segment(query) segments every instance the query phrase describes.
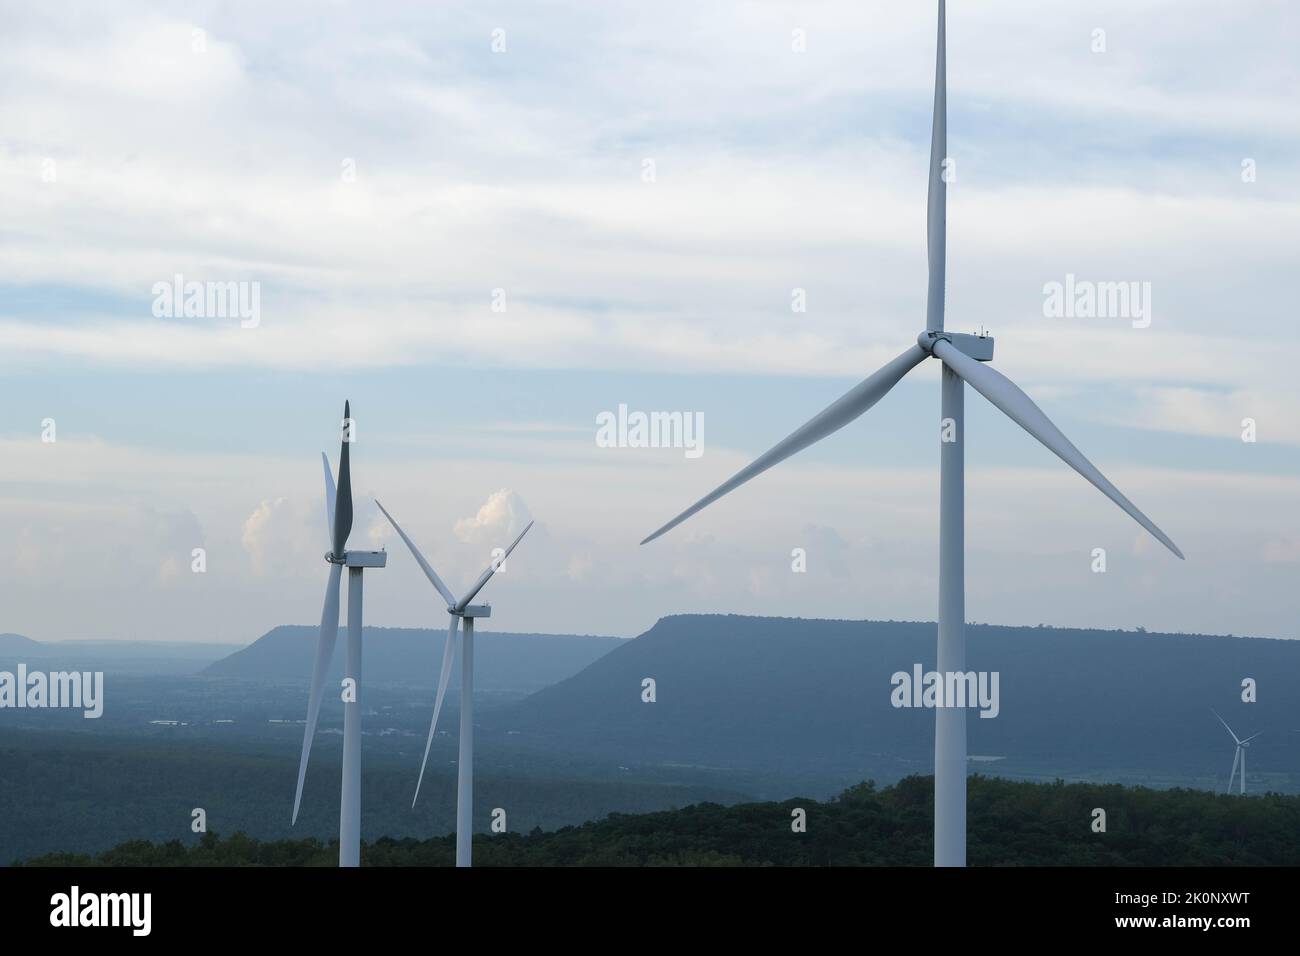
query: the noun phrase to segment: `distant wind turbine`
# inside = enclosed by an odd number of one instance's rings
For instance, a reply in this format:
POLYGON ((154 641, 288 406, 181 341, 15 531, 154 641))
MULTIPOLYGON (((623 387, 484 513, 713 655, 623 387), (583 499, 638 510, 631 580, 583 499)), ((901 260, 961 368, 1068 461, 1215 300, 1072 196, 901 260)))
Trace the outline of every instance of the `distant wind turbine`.
POLYGON ((347 551, 346 545, 353 523, 349 454, 351 417, 349 403, 345 403, 337 492, 326 454, 322 453, 326 492, 326 515, 332 549, 324 556, 330 566, 311 685, 292 819, 296 825, 310 752, 318 719, 325 679, 336 643, 339 614, 341 574, 344 567, 349 570, 347 650, 344 689, 344 730, 340 822, 339 866, 344 867, 360 866, 361 691, 363 572, 365 568, 383 568, 387 562, 385 551, 347 551))
POLYGON ((1246 791, 1246 750, 1249 746, 1249 742, 1259 736, 1262 731, 1244 739, 1239 739, 1223 718, 1212 709, 1212 712, 1233 738, 1235 744, 1234 759, 1228 783, 1226 792, 1231 793, 1233 780, 1237 773, 1240 766, 1239 794, 1244 795, 1246 791))
POLYGON ((472 847, 473 765, 473 639, 475 618, 490 617, 491 605, 474 605, 470 603, 504 562, 533 524, 531 520, 499 558, 495 558, 468 591, 459 600, 455 597, 412 541, 377 499, 377 505, 405 543, 430 582, 446 603, 450 619, 431 723, 412 805, 416 803, 451 672, 458 622, 464 619, 464 633, 462 647, 457 807, 456 862, 457 867, 471 867, 472 847))
MULTIPOLYGON (((941 441, 939 598, 937 666, 940 673, 965 671, 964 576, 964 384, 968 384, 1122 508, 1176 556, 1184 557, 1172 540, 1111 484, 1016 385, 986 364, 993 359, 993 338, 944 331, 946 231, 946 4, 939 0, 936 72, 928 194, 928 275, 926 327, 913 346, 878 370, 738 473, 643 540, 642 545, 653 540, 749 480, 857 419, 889 392, 912 369, 929 356, 942 362, 941 415, 951 439, 941 441)), ((966 711, 960 707, 936 709, 935 750, 935 866, 965 866, 966 857, 966 711)))

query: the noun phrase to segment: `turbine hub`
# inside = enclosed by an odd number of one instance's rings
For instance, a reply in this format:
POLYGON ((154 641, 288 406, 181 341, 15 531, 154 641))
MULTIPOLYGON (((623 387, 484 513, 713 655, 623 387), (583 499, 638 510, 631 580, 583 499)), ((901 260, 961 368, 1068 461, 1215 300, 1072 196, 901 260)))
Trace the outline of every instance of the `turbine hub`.
POLYGON ((923 330, 917 337, 917 343, 919 347, 929 355, 933 356, 933 350, 935 342, 939 340, 951 341, 950 336, 940 331, 923 330))

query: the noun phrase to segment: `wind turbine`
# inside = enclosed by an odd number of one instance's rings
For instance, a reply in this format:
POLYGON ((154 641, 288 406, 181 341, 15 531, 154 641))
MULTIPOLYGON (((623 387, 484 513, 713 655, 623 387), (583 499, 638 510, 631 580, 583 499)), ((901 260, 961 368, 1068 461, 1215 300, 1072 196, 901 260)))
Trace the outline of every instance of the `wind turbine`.
POLYGON ((1233 738, 1235 744, 1234 759, 1228 783, 1226 792, 1231 793, 1232 783, 1240 768, 1239 795, 1245 795, 1246 753, 1250 741, 1259 736, 1263 732, 1258 732, 1250 737, 1244 739, 1239 739, 1223 718, 1212 709, 1212 712, 1233 738))
POLYGON ((446 602, 449 624, 431 723, 412 805, 416 802, 451 672, 458 622, 464 621, 461 664, 460 726, 459 733, 456 844, 456 867, 471 867, 472 845, 473 771, 473 640, 475 619, 490 617, 491 605, 474 605, 470 603, 504 562, 533 524, 529 522, 499 558, 495 558, 468 591, 457 600, 411 539, 376 498, 376 504, 405 543, 434 588, 446 602))
MULTIPOLYGON (((734 476, 644 539, 641 544, 654 540, 742 484, 857 419, 889 392, 907 373, 929 356, 942 362, 941 409, 945 438, 941 441, 939 599, 937 667, 942 674, 965 671, 964 574, 964 384, 968 384, 1107 496, 1178 557, 1184 557, 1172 541, 1099 472, 1015 384, 986 364, 993 359, 992 337, 944 331, 946 226, 946 21, 944 0, 939 0, 935 85, 928 193, 928 275, 926 327, 917 337, 917 343, 882 367, 734 476)), ((936 708, 935 749, 935 866, 964 866, 966 858, 966 714, 963 708, 936 708)))
POLYGON ((332 549, 324 555, 330 566, 310 691, 292 820, 296 824, 311 747, 317 723, 325 680, 337 638, 342 568, 348 568, 348 620, 346 666, 342 694, 344 705, 344 733, 341 796, 339 865, 346 868, 360 866, 360 820, 361 706, 363 571, 367 568, 383 568, 387 562, 385 551, 348 551, 346 545, 353 523, 349 454, 352 424, 349 403, 345 403, 337 492, 327 456, 322 452, 326 493, 326 515, 332 549))

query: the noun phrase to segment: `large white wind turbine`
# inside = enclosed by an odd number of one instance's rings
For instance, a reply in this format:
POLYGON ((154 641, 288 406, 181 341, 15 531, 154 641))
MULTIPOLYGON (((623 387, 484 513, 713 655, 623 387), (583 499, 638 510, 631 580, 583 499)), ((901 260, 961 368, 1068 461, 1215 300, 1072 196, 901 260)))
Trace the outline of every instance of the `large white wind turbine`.
POLYGON ((431 723, 412 805, 416 802, 451 672, 458 624, 463 618, 464 626, 462 645, 457 805, 456 866, 471 867, 472 847, 473 769, 473 712, 472 705, 474 620, 491 616, 491 605, 474 605, 470 603, 498 569, 533 525, 531 520, 500 557, 496 557, 468 591, 459 600, 455 597, 412 541, 377 499, 377 504, 409 549, 430 582, 446 603, 449 623, 431 723))
MULTIPOLYGON (((993 339, 988 337, 944 331, 946 221, 946 49, 945 3, 939 0, 936 72, 928 194, 928 275, 926 326, 915 344, 859 384, 737 474, 643 540, 642 545, 659 537, 714 501, 787 458, 852 422, 874 405, 913 368, 930 356, 942 362, 941 406, 947 440, 941 441, 939 601, 937 667, 942 674, 965 671, 964 590, 964 383, 972 387, 1123 509, 1179 558, 1184 557, 1175 544, 1106 479, 1015 384, 986 364, 993 358, 993 339)), ((960 707, 936 709, 935 752, 935 866, 964 866, 966 857, 966 711, 960 707)))
POLYGON ((1239 739, 1231 728, 1217 712, 1212 710, 1212 712, 1233 738, 1235 746, 1234 757, 1226 792, 1231 793, 1233 780, 1240 769, 1239 788, 1240 795, 1244 795, 1246 791, 1246 751, 1249 746, 1249 742, 1259 736, 1262 731, 1244 739, 1239 739))
POLYGON ((360 866, 361 664, 363 573, 366 568, 383 568, 387 562, 385 551, 350 551, 345 549, 353 521, 349 455, 351 435, 350 404, 345 402, 337 491, 331 473, 327 456, 322 452, 326 493, 326 511, 331 550, 324 556, 330 566, 311 685, 292 819, 294 824, 298 815, 308 761, 319 713, 325 682, 337 637, 342 569, 347 566, 349 574, 347 647, 345 677, 341 690, 344 707, 344 735, 341 794, 339 866, 360 866))

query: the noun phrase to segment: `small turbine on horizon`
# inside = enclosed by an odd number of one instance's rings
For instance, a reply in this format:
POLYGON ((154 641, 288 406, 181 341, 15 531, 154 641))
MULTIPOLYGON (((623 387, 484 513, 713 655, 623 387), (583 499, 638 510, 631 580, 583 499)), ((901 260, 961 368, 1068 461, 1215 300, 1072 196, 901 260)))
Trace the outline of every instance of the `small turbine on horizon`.
MULTIPOLYGON (((941 361, 941 414, 947 436, 941 443, 939 527, 939 594, 937 668, 942 674, 964 671, 966 656, 964 586, 964 384, 970 386, 1102 492, 1180 559, 1184 556, 1174 543, 1085 457, 1016 384, 986 364, 992 360, 994 341, 991 337, 945 331, 947 137, 946 132, 946 17, 944 0, 939 0, 935 84, 927 209, 928 276, 926 326, 914 344, 713 491, 644 539, 642 545, 654 540, 720 498, 779 463, 853 422, 885 396, 907 373, 929 357, 941 361)), ((955 706, 935 710, 934 865, 966 866, 967 711, 955 706)))
POLYGON ((324 557, 330 566, 314 665, 292 819, 296 825, 309 757, 319 714, 325 680, 332 657, 338 632, 341 577, 343 567, 349 570, 347 650, 344 686, 344 728, 338 864, 342 867, 360 866, 360 841, 361 693, 363 569, 386 567, 385 551, 347 551, 346 545, 353 523, 349 452, 351 419, 349 402, 345 402, 337 490, 326 453, 322 453, 326 492, 326 518, 332 548, 324 557))
POLYGON ((456 846, 456 867, 470 867, 472 854, 473 765, 473 639, 475 618, 490 617, 491 605, 474 605, 470 603, 504 562, 533 524, 531 520, 499 558, 495 558, 468 591, 459 600, 455 597, 412 541, 377 499, 376 504, 405 543, 430 582, 446 603, 450 621, 439 678, 431 723, 412 805, 416 803, 440 712, 450 676, 459 621, 464 620, 461 665, 460 725, 459 731, 456 846))
POLYGON ((1237 775, 1240 766, 1239 789, 1239 794, 1244 795, 1246 791, 1246 750, 1249 746, 1249 742, 1259 736, 1262 732, 1257 733, 1245 739, 1239 739, 1225 720, 1212 709, 1212 712, 1232 737, 1235 744, 1234 759, 1228 783, 1226 792, 1231 793, 1233 780, 1237 775))

